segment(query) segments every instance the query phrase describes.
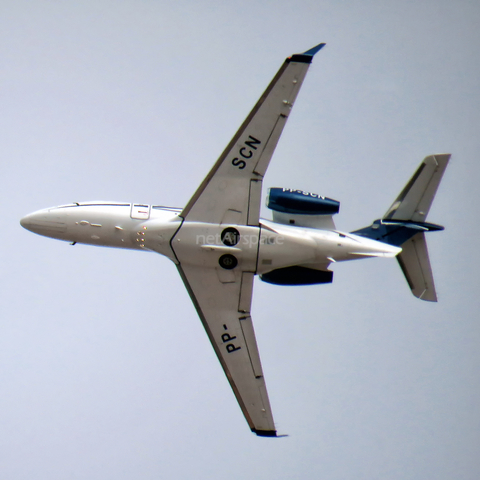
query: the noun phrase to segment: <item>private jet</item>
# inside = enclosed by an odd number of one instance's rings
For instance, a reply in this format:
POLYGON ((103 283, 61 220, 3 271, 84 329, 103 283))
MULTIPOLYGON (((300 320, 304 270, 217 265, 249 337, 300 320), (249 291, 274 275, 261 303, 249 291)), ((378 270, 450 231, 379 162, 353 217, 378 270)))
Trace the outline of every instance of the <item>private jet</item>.
POLYGON ((269 188, 265 203, 272 214, 272 220, 260 219, 263 178, 314 55, 324 47, 322 43, 302 53, 288 57, 224 151, 184 208, 122 202, 80 202, 40 210, 21 218, 21 225, 32 232, 71 243, 124 248, 163 254, 175 264, 189 294, 251 431, 262 437, 278 437, 273 418, 251 316, 252 293, 256 274, 264 282, 281 286, 326 284, 333 282, 333 272, 328 268, 333 263, 377 257, 397 259, 413 294, 424 301, 436 301, 437 297, 425 238, 427 232, 442 230, 441 226, 425 221, 450 155, 445 153, 427 156, 382 218, 359 230, 343 232, 336 229, 333 217, 339 212, 340 202, 311 192, 289 188, 269 188))

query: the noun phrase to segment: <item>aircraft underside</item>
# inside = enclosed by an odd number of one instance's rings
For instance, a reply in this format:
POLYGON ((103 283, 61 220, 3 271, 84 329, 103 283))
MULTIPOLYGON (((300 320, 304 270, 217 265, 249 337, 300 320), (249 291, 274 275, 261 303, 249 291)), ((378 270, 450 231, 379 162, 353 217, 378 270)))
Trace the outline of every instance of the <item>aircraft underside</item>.
POLYGON ((337 231, 333 218, 339 211, 340 202, 309 192, 285 188, 270 188, 267 197, 267 206, 272 212, 272 221, 259 219, 264 176, 314 55, 325 45, 320 44, 307 51, 287 58, 250 113, 184 208, 109 202, 76 203, 40 210, 24 217, 20 225, 32 232, 71 243, 141 250, 162 254, 175 263, 250 429, 259 436, 277 436, 256 340, 251 313, 254 276, 276 285, 307 285, 329 283, 333 280, 332 263, 375 257, 397 257, 412 293, 423 300, 437 301, 424 233, 444 228, 425 221, 450 155, 444 154, 427 156, 382 219, 351 233, 337 231))

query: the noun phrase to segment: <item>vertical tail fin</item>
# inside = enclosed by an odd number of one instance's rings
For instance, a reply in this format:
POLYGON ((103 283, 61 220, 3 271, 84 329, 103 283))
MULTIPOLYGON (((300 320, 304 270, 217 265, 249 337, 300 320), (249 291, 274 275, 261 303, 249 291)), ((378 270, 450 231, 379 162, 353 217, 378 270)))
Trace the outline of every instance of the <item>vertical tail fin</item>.
POLYGON ((437 298, 425 237, 425 232, 439 230, 443 230, 443 227, 425 222, 427 216, 439 185, 451 155, 447 154, 440 154, 426 157, 410 180, 385 214, 382 219, 376 221, 370 226, 352 233, 366 236, 383 242, 402 247, 402 252, 396 257, 413 294, 423 300, 436 302, 437 298))

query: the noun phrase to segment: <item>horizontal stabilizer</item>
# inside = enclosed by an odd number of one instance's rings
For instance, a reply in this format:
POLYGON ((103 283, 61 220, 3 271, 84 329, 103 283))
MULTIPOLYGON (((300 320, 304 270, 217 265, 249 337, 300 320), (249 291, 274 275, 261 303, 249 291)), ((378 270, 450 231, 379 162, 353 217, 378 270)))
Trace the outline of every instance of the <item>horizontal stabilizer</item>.
POLYGON ((400 220, 411 220, 415 222, 424 222, 427 216, 446 167, 450 158, 451 154, 438 154, 427 156, 423 161, 413 176, 384 216, 383 219, 400 220))
POLYGON ((396 257, 414 296, 427 301, 437 302, 437 297, 425 237, 426 232, 443 230, 442 226, 429 223, 425 221, 442 178, 451 156, 450 154, 438 154, 425 157, 419 167, 388 210, 382 219, 376 220, 370 226, 357 230, 352 233, 386 243, 393 246, 401 247, 402 251, 396 257))
POLYGON ((424 232, 419 232, 402 245, 402 252, 396 257, 408 283, 413 294, 420 299, 428 301, 436 302, 437 298, 424 232))

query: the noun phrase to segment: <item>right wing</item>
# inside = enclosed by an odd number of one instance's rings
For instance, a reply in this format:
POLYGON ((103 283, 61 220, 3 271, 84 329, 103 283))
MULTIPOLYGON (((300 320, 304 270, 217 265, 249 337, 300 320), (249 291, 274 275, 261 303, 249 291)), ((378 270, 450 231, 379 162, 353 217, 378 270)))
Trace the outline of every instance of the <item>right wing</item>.
POLYGON ((265 383, 250 312, 254 273, 248 272, 232 271, 232 278, 221 278, 217 269, 191 265, 176 265, 207 333, 212 345, 245 417, 252 431, 260 436, 277 436, 265 383))
POLYGON ((288 57, 274 78, 209 173, 181 213, 180 216, 186 220, 210 223, 230 223, 240 225, 259 226, 262 181, 274 151, 313 57, 325 44, 320 44, 306 52, 288 57))

